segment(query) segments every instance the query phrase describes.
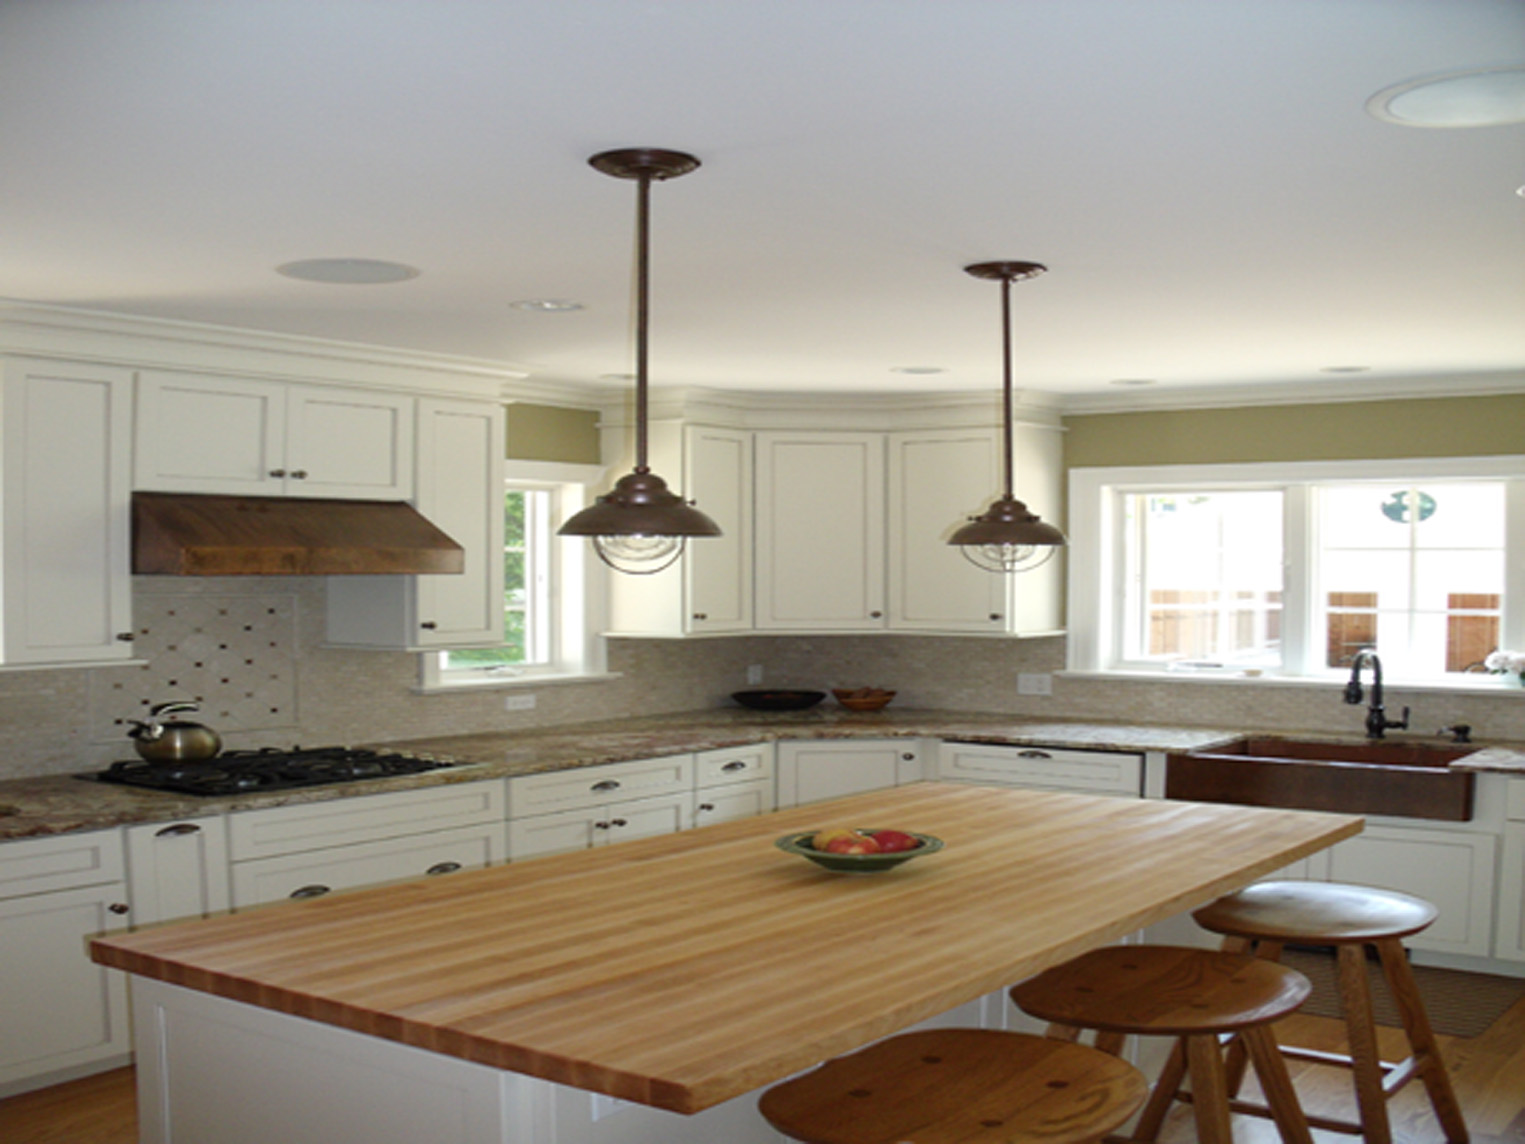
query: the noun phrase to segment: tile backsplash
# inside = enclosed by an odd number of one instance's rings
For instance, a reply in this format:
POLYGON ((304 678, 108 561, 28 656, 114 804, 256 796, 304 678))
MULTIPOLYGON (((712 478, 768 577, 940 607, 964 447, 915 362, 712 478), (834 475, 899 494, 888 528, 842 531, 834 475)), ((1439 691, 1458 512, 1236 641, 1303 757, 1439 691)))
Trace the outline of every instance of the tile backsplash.
MULTIPOLYGON (((366 743, 484 731, 501 731, 728 705, 730 692, 745 688, 748 666, 762 666, 764 686, 821 688, 879 686, 898 690, 894 706, 991 711, 1036 718, 1165 723, 1249 730, 1290 730, 1360 735, 1363 711, 1341 703, 1339 685, 1242 680, 1186 682, 1064 676, 1063 638, 1022 640, 907 635, 755 636, 699 640, 610 640, 607 681, 536 687, 533 710, 505 710, 505 690, 420 694, 418 655, 323 647, 325 582, 317 577, 215 578, 136 577, 134 583, 137 663, 109 668, 0 671, 0 779, 98 769, 114 759, 134 757, 124 731, 154 703, 183 698, 200 702, 195 719, 215 728, 231 748, 366 743), (1018 675, 1052 674, 1052 695, 1019 695, 1018 675)), ((1525 741, 1525 689, 1481 694, 1389 689, 1388 710, 1412 705, 1414 731, 1429 734, 1450 723, 1470 722, 1477 740, 1525 741)))

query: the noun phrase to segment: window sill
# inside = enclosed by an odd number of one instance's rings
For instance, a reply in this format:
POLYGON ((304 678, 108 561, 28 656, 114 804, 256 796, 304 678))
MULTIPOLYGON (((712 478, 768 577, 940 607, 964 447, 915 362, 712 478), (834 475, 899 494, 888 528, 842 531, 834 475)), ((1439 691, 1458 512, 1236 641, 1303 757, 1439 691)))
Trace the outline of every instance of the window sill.
MULTIPOLYGON (((1054 674, 1062 678, 1082 680, 1107 680, 1196 685, 1201 684, 1314 688, 1343 691, 1346 678, 1307 677, 1239 672, 1185 672, 1065 669, 1054 674)), ((1388 691, 1485 694, 1521 693, 1520 685, 1505 681, 1502 676, 1477 676, 1475 681, 1410 681, 1399 678, 1384 678, 1383 687, 1388 691)), ((1363 672, 1362 685, 1370 687, 1370 672, 1363 672)))
POLYGON ((574 674, 545 674, 505 677, 497 676, 446 683, 419 684, 412 689, 415 694, 426 695, 459 694, 483 691, 518 690, 552 686, 606 682, 622 678, 623 673, 615 672, 574 674))

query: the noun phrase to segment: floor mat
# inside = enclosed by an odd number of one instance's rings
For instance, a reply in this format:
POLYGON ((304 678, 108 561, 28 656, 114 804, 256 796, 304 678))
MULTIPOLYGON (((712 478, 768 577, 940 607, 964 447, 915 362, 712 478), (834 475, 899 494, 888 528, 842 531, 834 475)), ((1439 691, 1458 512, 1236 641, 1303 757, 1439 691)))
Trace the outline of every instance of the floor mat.
MULTIPOLYGON (((1423 966, 1413 966, 1413 973, 1434 1032, 1468 1039, 1480 1035, 1525 995, 1525 979, 1480 974, 1423 966)), ((1341 1013, 1336 986, 1336 959, 1332 953, 1300 950, 1284 950, 1281 961, 1305 974, 1313 984, 1313 993, 1300 1011, 1313 1015, 1339 1018, 1341 1013)), ((1376 961, 1368 963, 1376 1023, 1401 1028, 1401 1021, 1376 961)))

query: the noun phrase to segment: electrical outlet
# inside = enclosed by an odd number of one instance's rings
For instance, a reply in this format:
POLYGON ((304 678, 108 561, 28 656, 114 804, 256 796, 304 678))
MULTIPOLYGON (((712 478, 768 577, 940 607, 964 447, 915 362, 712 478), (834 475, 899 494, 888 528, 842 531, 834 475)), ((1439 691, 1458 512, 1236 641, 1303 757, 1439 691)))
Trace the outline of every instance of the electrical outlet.
POLYGON ((747 666, 746 673, 746 681, 748 685, 756 685, 762 683, 764 672, 763 666, 758 664, 747 666))
POLYGON ((1052 673, 1019 673, 1017 683, 1017 691, 1018 695, 1041 696, 1048 696, 1052 694, 1052 673))
POLYGON ((536 696, 532 693, 515 693, 507 696, 505 700, 505 709, 511 711, 522 711, 534 709, 536 705, 536 696))

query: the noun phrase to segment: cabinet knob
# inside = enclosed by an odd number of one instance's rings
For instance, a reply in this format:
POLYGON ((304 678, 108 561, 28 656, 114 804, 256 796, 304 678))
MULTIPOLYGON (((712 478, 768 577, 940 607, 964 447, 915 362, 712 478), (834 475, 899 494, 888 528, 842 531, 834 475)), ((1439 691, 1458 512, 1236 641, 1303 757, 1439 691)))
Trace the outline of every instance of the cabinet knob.
POLYGON ((285 478, 287 474, 287 470, 278 468, 269 471, 269 476, 272 478, 285 478))
POLYGON ((155 832, 155 837, 169 837, 190 835, 199 833, 201 829, 199 825, 188 823, 178 823, 161 828, 155 832))
POLYGON ((733 760, 724 764, 720 769, 725 772, 734 772, 746 769, 747 763, 743 760, 733 760))
POLYGON ((601 793, 618 790, 620 786, 619 780, 607 779, 592 784, 591 791, 601 793))
POLYGON ((626 819, 620 818, 611 819, 611 825, 615 827, 623 827, 629 824, 626 819))
POLYGON ((123 642, 133 642, 136 634, 130 631, 116 633, 115 640, 123 642))
POLYGON ((292 470, 290 476, 294 479, 302 480, 308 478, 308 472, 305 470, 300 469, 296 470, 292 470))
POLYGON ((456 872, 462 869, 461 863, 453 861, 444 861, 431 866, 424 872, 429 876, 437 876, 456 872))
POLYGON ((291 892, 289 896, 292 899, 309 899, 325 895, 331 891, 331 887, 320 884, 311 884, 299 888, 291 892))
POLYGON ((438 625, 436 621, 424 621, 419 624, 420 629, 432 631, 437 629, 438 625))
POLYGON ((908 752, 902 754, 901 757, 902 761, 910 762, 915 761, 917 756, 913 753, 908 752))
POLYGON ((608 821, 596 821, 592 824, 595 829, 602 830, 609 830, 611 825, 608 821))
POLYGON ((707 620, 707 613, 694 613, 692 618, 697 621, 702 621, 707 620))
POLYGON ((1049 752, 1033 749, 1019 751, 1017 757, 1027 759, 1050 759, 1053 757, 1049 752))
POLYGON ((697 806, 696 810, 699 812, 712 812, 716 809, 713 803, 702 803, 697 806))
POLYGON ((883 612, 878 610, 874 610, 869 613, 870 618, 878 619, 883 617, 883 612))
POLYGON ((130 909, 129 904, 118 902, 110 904, 107 908, 109 912, 115 915, 124 915, 128 913, 130 909))
POLYGON ((1003 618, 1001 613, 990 613, 988 618, 992 621, 999 621, 1003 618))

